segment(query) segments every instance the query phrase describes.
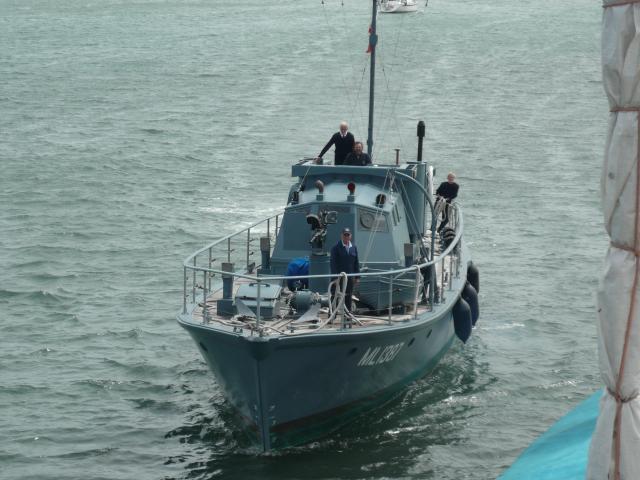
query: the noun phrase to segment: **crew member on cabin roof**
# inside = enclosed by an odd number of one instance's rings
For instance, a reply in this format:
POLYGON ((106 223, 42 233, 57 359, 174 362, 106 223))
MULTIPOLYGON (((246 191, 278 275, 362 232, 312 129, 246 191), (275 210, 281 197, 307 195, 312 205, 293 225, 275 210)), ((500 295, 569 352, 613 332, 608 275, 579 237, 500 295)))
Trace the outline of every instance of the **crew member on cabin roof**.
MULTIPOLYGON (((439 197, 438 201, 446 201, 447 204, 450 204, 452 200, 456 198, 459 190, 459 185, 455 181, 456 177, 454 173, 450 172, 447 176, 447 181, 440 184, 435 193, 439 197)), ((445 205, 443 212, 443 219, 438 229, 439 232, 445 227, 448 222, 448 209, 445 205)))
POLYGON ((373 164, 370 157, 367 153, 363 153, 363 146, 362 142, 358 141, 354 145, 354 151, 348 154, 344 162, 345 165, 366 166, 373 164))
POLYGON ((329 150, 332 145, 335 145, 335 150, 334 165, 343 165, 347 155, 353 151, 355 140, 353 134, 348 131, 348 123, 344 121, 340 123, 339 132, 336 132, 330 139, 319 154, 318 159, 321 159, 324 154, 329 150))
MULTIPOLYGON (((343 272, 348 274, 360 272, 359 265, 358 252, 356 246, 351 242, 352 236, 350 228, 343 228, 341 238, 331 250, 330 259, 331 273, 336 275, 343 272)), ((360 279, 357 277, 348 277, 348 279, 345 296, 345 304, 348 310, 351 311, 352 301, 352 294, 354 285, 360 279)), ((332 288, 332 295, 334 293, 332 288)))

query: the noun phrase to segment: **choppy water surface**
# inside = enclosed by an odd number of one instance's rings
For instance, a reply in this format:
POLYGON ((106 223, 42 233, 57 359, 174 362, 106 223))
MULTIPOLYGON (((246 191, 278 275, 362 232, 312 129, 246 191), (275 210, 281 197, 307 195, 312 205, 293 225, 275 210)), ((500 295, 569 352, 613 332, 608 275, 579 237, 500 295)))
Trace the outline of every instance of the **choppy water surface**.
POLYGON ((451 169, 459 174, 467 237, 481 272, 481 320, 469 344, 455 346, 432 376, 417 382, 392 403, 328 439, 273 455, 258 455, 234 429, 234 417, 188 335, 173 320, 182 298, 182 259, 198 247, 284 205, 291 162, 317 153, 340 120, 347 119, 358 138, 366 137, 366 50, 369 7, 365 1, 311 0, 297 2, 115 1, 0 0, 0 335, 0 462, 3 478, 157 479, 161 478, 494 479, 532 439, 600 384, 596 363, 594 290, 606 244, 599 207, 598 183, 608 113, 600 82, 599 43, 601 7, 586 0, 525 2, 464 0, 453 2, 434 0, 419 14, 380 17, 380 61, 375 144, 378 159, 390 158, 397 147, 407 159, 415 153, 415 124, 420 119, 427 121, 427 156, 442 177, 451 169))

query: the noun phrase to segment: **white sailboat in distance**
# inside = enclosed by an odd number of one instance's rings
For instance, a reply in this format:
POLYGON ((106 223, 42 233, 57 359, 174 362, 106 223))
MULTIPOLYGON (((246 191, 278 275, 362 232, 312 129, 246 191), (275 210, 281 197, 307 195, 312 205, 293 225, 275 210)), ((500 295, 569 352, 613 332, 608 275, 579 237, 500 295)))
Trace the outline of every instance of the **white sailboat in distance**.
POLYGON ((416 0, 381 0, 379 4, 379 13, 401 13, 416 12, 418 8, 416 0))

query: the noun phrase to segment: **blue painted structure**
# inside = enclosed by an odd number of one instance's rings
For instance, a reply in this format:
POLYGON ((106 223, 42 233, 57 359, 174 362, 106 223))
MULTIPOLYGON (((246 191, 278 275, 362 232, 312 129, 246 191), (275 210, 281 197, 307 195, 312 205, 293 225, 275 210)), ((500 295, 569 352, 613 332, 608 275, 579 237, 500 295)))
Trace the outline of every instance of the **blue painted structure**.
POLYGON ((508 470, 497 479, 500 480, 581 480, 585 478, 590 441, 595 428, 599 410, 599 401, 602 395, 602 391, 598 391, 584 401, 563 417, 526 449, 508 470))

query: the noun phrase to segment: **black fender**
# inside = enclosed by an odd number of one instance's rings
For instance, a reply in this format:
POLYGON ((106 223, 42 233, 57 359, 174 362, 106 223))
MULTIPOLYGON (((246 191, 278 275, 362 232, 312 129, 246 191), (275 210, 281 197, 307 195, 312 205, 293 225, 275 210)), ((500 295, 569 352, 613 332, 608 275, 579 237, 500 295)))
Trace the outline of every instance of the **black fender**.
POLYGON ((476 292, 479 293, 479 285, 480 287, 479 278, 479 271, 477 267, 472 263, 474 262, 469 262, 467 269, 467 278, 468 282, 472 285, 476 292))
POLYGON ((459 298, 452 310, 455 332, 459 339, 465 344, 471 334, 472 326, 472 315, 470 306, 463 298, 459 298))
POLYGON ((470 282, 467 281, 463 289, 461 294, 462 298, 466 301, 469 306, 471 310, 472 318, 472 324, 474 327, 480 315, 479 307, 479 303, 478 296, 477 292, 470 282))

